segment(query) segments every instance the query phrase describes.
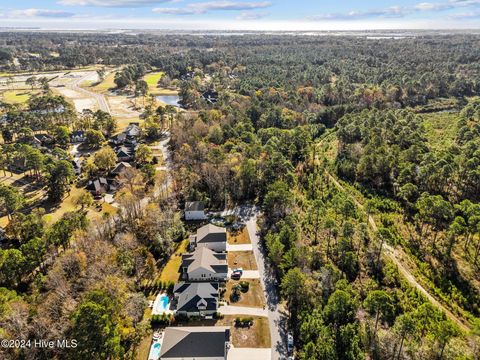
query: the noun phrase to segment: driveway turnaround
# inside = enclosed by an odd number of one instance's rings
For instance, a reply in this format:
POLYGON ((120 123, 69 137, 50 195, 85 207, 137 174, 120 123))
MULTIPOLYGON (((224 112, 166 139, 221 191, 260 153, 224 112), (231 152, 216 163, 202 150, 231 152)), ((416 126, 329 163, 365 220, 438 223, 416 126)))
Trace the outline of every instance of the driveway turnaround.
POLYGON ((240 315, 251 316, 268 317, 268 310, 261 308, 245 307, 239 306, 235 306, 225 305, 218 308, 218 312, 224 315, 240 315))
POLYGON ((228 251, 234 251, 232 252, 239 251, 252 251, 253 249, 253 248, 252 244, 236 244, 238 245, 227 244, 226 249, 228 251))
POLYGON ((234 348, 233 346, 228 350, 227 360, 244 360, 248 359, 253 360, 271 360, 271 348, 234 348))

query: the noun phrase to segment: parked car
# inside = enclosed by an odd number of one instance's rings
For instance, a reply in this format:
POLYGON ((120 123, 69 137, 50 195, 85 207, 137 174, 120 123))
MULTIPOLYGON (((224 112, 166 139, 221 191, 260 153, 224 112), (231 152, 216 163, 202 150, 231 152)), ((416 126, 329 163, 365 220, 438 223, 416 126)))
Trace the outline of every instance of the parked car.
POLYGON ((243 273, 237 272, 232 272, 231 277, 231 278, 235 280, 239 280, 241 278, 242 274, 243 273))
POLYGON ((289 353, 293 350, 294 342, 293 334, 290 331, 287 336, 287 349, 289 353))
POLYGON ((242 276, 243 274, 243 268, 241 267, 237 268, 235 268, 231 271, 234 273, 238 273, 237 272, 241 274, 242 276))

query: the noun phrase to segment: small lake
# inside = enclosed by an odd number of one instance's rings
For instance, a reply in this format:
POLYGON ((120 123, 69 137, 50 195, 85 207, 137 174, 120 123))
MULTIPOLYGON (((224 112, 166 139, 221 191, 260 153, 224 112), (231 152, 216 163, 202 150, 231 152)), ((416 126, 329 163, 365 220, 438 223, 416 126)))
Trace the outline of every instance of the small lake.
POLYGON ((178 95, 162 95, 160 96, 156 96, 156 99, 168 105, 171 105, 177 107, 181 107, 181 105, 179 103, 180 99, 178 95))

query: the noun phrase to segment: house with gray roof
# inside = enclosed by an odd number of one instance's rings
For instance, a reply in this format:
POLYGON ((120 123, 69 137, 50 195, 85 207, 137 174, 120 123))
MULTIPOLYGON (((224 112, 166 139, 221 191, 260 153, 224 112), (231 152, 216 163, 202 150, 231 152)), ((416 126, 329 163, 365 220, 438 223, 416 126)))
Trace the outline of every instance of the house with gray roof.
POLYGON ((218 253, 211 250, 207 247, 198 247, 194 252, 185 254, 182 255, 182 264, 181 268, 182 278, 189 281, 227 281, 228 277, 227 253, 218 253))
POLYGON ((160 353, 160 359, 179 360, 223 360, 227 359, 227 355, 230 344, 230 328, 223 326, 201 326, 197 327, 167 327, 163 335, 160 353))
POLYGON ((218 283, 196 282, 198 283, 181 282, 176 284, 173 290, 174 298, 172 302, 171 309, 174 309, 176 314, 189 316, 207 316, 212 315, 218 310, 219 288, 218 283))
POLYGON ((186 202, 185 205, 184 216, 186 221, 195 220, 202 220, 206 219, 204 203, 200 201, 194 201, 190 202, 186 202))
POLYGON ((115 167, 111 172, 112 175, 118 175, 127 169, 132 167, 129 163, 125 162, 118 162, 115 167))
POLYGON ((190 249, 194 249, 198 247, 206 247, 213 251, 220 252, 226 252, 226 247, 227 239, 226 228, 219 227, 212 224, 208 224, 201 227, 197 230, 196 235, 191 235, 189 239, 190 243, 190 249))

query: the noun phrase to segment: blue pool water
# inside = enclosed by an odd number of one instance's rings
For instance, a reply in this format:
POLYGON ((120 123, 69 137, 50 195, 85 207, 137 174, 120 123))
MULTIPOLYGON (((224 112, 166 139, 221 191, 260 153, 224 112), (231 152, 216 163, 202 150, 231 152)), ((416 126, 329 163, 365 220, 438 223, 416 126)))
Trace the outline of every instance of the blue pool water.
POLYGON ((161 294, 156 304, 155 311, 158 315, 167 311, 169 306, 169 299, 168 295, 164 294, 161 294))
POLYGON ((160 358, 160 354, 161 344, 159 343, 154 343, 151 347, 149 355, 149 360, 157 360, 160 358))

